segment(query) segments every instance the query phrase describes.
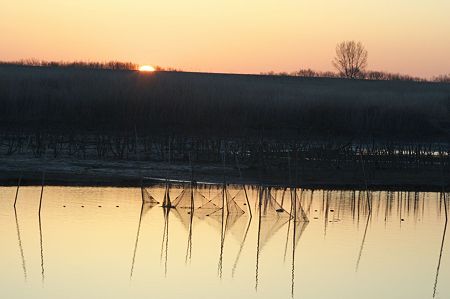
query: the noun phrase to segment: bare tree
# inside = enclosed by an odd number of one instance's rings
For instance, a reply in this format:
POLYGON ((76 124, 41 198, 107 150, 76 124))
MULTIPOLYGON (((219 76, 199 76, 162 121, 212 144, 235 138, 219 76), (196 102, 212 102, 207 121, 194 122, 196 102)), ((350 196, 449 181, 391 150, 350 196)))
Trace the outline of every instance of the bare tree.
POLYGON ((349 41, 345 41, 340 43, 336 46, 336 55, 332 62, 334 67, 339 71, 340 75, 344 77, 353 79, 362 77, 364 73, 365 68, 367 67, 368 53, 361 42, 349 41))

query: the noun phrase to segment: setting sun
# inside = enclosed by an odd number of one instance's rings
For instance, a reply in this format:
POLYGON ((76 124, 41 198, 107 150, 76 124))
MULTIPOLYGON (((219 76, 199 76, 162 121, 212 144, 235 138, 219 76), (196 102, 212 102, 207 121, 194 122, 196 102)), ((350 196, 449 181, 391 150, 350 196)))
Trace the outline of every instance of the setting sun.
POLYGON ((140 66, 139 69, 140 72, 154 72, 155 70, 156 69, 152 66, 148 65, 142 65, 144 66, 140 66))

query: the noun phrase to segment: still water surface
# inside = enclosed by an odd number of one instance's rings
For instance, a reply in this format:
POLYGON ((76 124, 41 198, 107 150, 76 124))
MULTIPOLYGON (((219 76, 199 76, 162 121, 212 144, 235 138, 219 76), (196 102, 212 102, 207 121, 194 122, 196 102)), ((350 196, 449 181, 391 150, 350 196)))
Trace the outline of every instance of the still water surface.
POLYGON ((241 187, 207 187, 199 189, 173 187, 168 191, 172 202, 178 208, 166 209, 161 207, 166 191, 164 185, 145 189, 130 188, 44 187, 41 211, 39 218, 41 187, 20 187, 15 208, 16 187, 0 187, 0 298, 269 298, 450 298, 450 259, 448 239, 444 235, 446 229, 444 197, 439 193, 339 191, 264 189, 246 186, 247 197, 241 187), (154 199, 161 204, 149 203, 154 199))

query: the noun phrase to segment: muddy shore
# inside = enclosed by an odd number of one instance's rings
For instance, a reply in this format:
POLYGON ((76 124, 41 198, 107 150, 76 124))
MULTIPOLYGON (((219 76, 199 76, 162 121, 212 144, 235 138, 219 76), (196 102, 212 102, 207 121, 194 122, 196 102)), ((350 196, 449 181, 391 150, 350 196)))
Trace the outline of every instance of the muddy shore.
POLYGON ((0 161, 0 185, 16 185, 20 177, 22 185, 40 185, 45 172, 45 185, 111 186, 122 187, 156 183, 153 178, 168 178, 172 180, 184 180, 202 182, 237 184, 261 184, 279 186, 293 186, 305 188, 342 189, 403 190, 434 191, 450 190, 450 175, 436 169, 365 169, 364 173, 359 169, 344 169, 333 167, 330 163, 329 167, 308 165, 299 169, 295 174, 289 171, 275 170, 263 172, 243 166, 239 167, 208 163, 192 165, 180 163, 148 162, 108 160, 53 159, 49 160, 32 158, 2 157, 0 161))

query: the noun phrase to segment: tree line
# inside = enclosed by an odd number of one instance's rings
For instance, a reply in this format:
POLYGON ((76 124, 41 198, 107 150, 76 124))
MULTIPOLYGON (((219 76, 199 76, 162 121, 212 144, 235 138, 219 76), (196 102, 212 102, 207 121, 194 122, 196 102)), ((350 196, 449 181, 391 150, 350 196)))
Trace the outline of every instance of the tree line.
POLYGON ((111 61, 105 62, 99 62, 77 61, 68 62, 60 61, 47 61, 35 59, 23 59, 25 60, 9 61, 0 61, 0 66, 23 66, 46 67, 74 68, 96 69, 113 70, 137 70, 140 65, 130 62, 111 61))
MULTIPOLYGON (((369 71, 364 72, 359 75, 357 79, 366 80, 398 81, 426 82, 450 83, 450 74, 444 75, 435 76, 430 79, 421 77, 398 73, 394 73, 383 71, 369 71)), ((276 72, 272 71, 259 73, 262 75, 275 76, 289 76, 293 77, 328 78, 348 78, 336 72, 328 71, 317 71, 309 68, 291 72, 276 72)))
MULTIPOLYGON (((139 64, 131 62, 112 61, 102 62, 76 61, 69 62, 61 61, 49 61, 34 59, 22 59, 24 60, 10 61, 0 61, 0 66, 20 66, 43 67, 66 68, 93 69, 104 70, 130 70, 134 71, 139 69, 139 64)), ((164 71, 177 72, 182 70, 170 67, 155 66, 155 71, 164 71)))
POLYGON ((326 71, 326 72, 315 71, 311 69, 301 69, 292 73, 283 72, 277 73, 273 72, 261 73, 265 75, 292 76, 307 77, 343 78, 352 79, 380 80, 395 81, 435 82, 446 83, 450 83, 450 74, 436 76, 430 79, 414 76, 396 73, 392 73, 383 71, 374 71, 366 70, 368 65, 368 52, 361 42, 349 41, 344 41, 337 44, 335 51, 335 56, 332 61, 333 66, 337 72, 326 71))
MULTIPOLYGON (((311 77, 334 78, 360 79, 369 80, 398 81, 431 82, 450 83, 450 73, 442 75, 435 76, 430 79, 404 74, 381 71, 375 71, 367 70, 368 62, 368 52, 361 42, 349 41, 344 41, 336 45, 335 56, 331 63, 337 72, 329 71, 322 72, 309 69, 302 69, 292 72, 262 72, 261 75, 278 76, 311 77)), ((117 61, 101 62, 87 62, 81 61, 69 62, 43 61, 35 59, 26 59, 28 60, 10 61, 12 62, 0 61, 0 66, 27 66, 50 67, 75 68, 100 69, 113 70, 138 70, 140 65, 130 62, 121 62, 117 61)), ((154 70, 159 71, 180 72, 181 70, 176 68, 156 66, 154 70)))

